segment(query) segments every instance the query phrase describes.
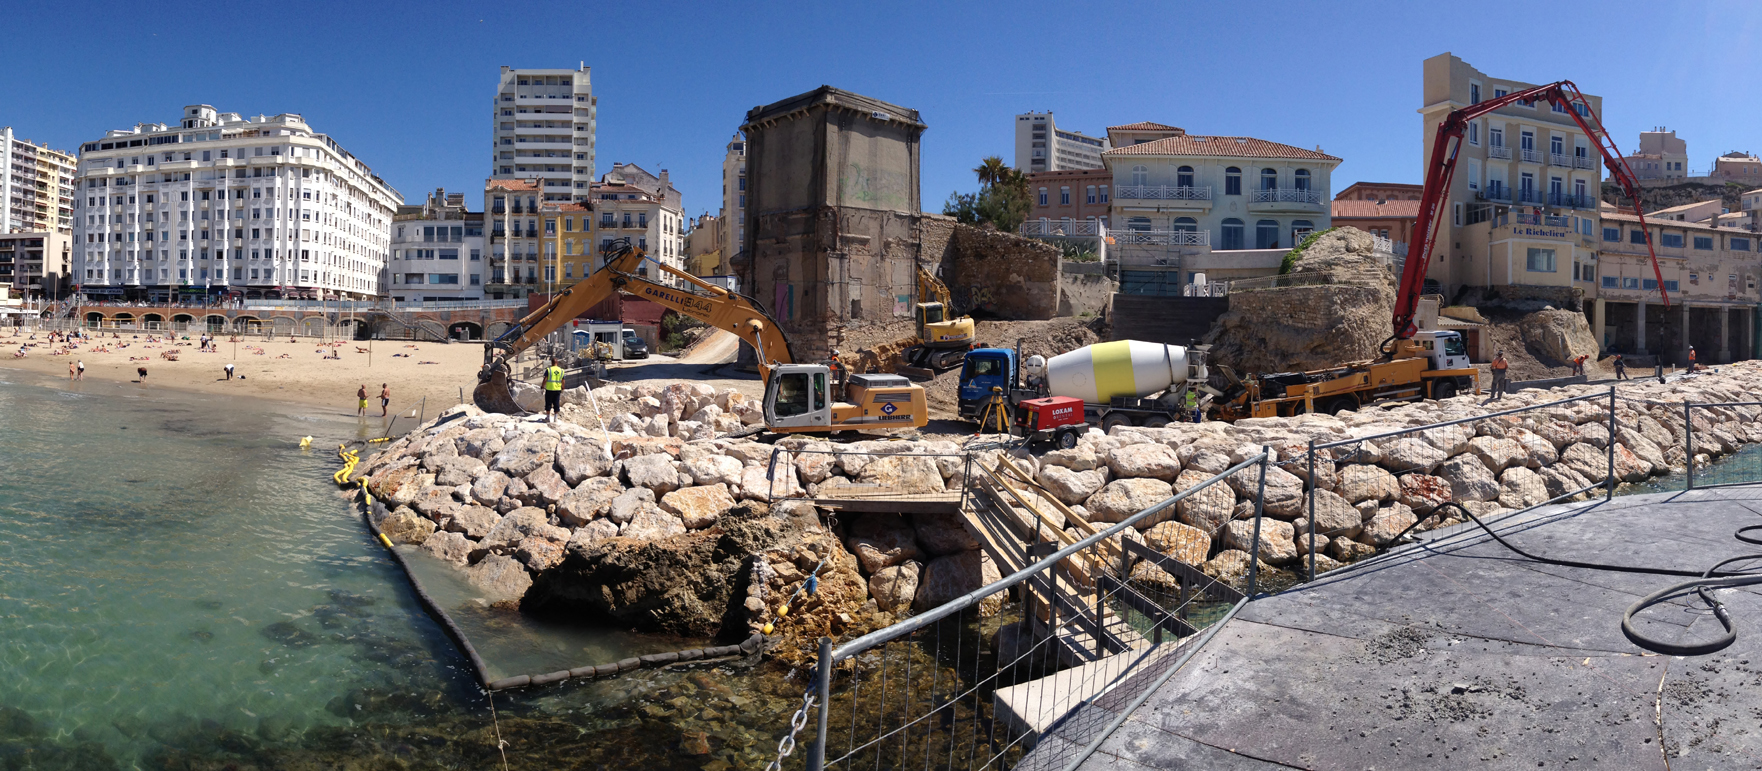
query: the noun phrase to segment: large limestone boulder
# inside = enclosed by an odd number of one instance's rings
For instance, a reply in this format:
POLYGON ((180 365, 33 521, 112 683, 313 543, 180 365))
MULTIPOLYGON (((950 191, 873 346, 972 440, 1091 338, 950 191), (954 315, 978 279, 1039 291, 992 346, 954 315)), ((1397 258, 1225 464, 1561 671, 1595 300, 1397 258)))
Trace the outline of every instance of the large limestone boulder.
MULTIPOLYGON (((924 612, 944 604, 964 594, 1000 580, 1001 576, 996 567, 982 552, 974 550, 937 557, 923 567, 913 605, 915 611, 924 612)), ((1001 592, 984 599, 976 607, 976 616, 982 618, 997 615, 1007 592, 1001 592)))
POLYGON ((1584 314, 1567 310, 1548 309, 1529 314, 1518 322, 1519 331, 1528 349, 1536 354, 1544 364, 1555 366, 1565 365, 1578 355, 1585 355, 1594 360, 1599 352, 1599 347, 1584 314))
POLYGON ((1499 497, 1500 489, 1496 479, 1478 457, 1470 454, 1464 454, 1451 459, 1443 464, 1438 471, 1438 476, 1450 483, 1452 492, 1452 500, 1456 502, 1473 501, 1493 501, 1499 497))
POLYGON ((589 478, 605 476, 612 470, 614 460, 600 443, 588 441, 561 443, 555 450, 555 466, 562 479, 572 487, 589 478))
POLYGON ((883 568, 873 573, 869 580, 869 592, 880 610, 891 613, 909 608, 916 597, 923 565, 914 561, 908 561, 903 563, 883 568))
POLYGON ((746 467, 738 458, 714 452, 708 449, 696 449, 698 445, 688 445, 682 453, 683 472, 698 486, 718 484, 738 485, 746 467))
POLYGON ((578 527, 605 515, 612 504, 626 490, 616 479, 609 477, 594 477, 586 480, 579 486, 565 493, 558 499, 556 511, 560 521, 569 527, 578 527))
POLYGON ((660 540, 686 532, 683 520, 678 516, 663 510, 655 504, 643 504, 638 507, 632 519, 620 529, 620 537, 648 541, 660 540))
POLYGON ((621 525, 632 521, 640 509, 645 506, 656 506, 657 499, 653 491, 646 488, 630 488, 622 491, 612 502, 606 513, 606 517, 616 525, 621 525))
POLYGON ((1538 504, 1548 499, 1547 488, 1542 476, 1524 466, 1514 466, 1503 471, 1499 476, 1501 492, 1496 500, 1502 508, 1519 509, 1538 504))
POLYGON ((455 456, 441 460, 437 465, 435 484, 452 488, 461 485, 468 485, 488 473, 487 464, 476 458, 468 456, 455 456))
POLYGON ((1172 482, 1181 473, 1182 467, 1173 450, 1166 445, 1153 443, 1146 443, 1120 447, 1108 452, 1107 465, 1115 478, 1152 478, 1172 482))
POLYGON ((1399 484, 1394 475, 1381 467, 1366 465, 1349 465, 1340 469, 1336 489, 1336 493, 1354 505, 1366 501, 1384 502, 1393 500, 1399 495, 1399 484))
POLYGON ((763 500, 799 497, 805 494, 792 464, 779 462, 774 469, 768 469, 766 465, 750 466, 743 469, 740 481, 740 497, 744 499, 763 500))
MULTIPOLYGON (((1315 533, 1339 540, 1355 538, 1361 529, 1363 518, 1358 510, 1337 494, 1326 490, 1312 491, 1315 520, 1315 533)), ((1308 516, 1295 520, 1293 526, 1298 531, 1308 533, 1308 516)))
POLYGON ((480 539, 488 534, 502 519, 502 515, 490 508, 478 505, 470 505, 461 507, 453 513, 444 526, 447 531, 461 534, 469 539, 480 539))
POLYGON ((623 461, 625 472, 630 486, 647 488, 655 492, 657 496, 662 496, 681 487, 683 481, 677 471, 673 457, 665 454, 651 454, 636 457, 623 461))
POLYGON ((534 433, 520 436, 504 447, 489 464, 490 468, 513 477, 524 477, 541 466, 551 464, 554 459, 554 451, 558 442, 558 435, 534 433))
POLYGON ((1143 532, 1144 543, 1159 552, 1193 566, 1199 566, 1205 562, 1212 543, 1210 533, 1180 522, 1168 521, 1156 525, 1143 532))
POLYGON ((857 558, 865 573, 874 575, 884 568, 895 566, 917 557, 919 553, 915 529, 899 515, 868 513, 854 516, 848 523, 847 547, 857 558))
MULTIPOLYGON (((1266 472, 1263 500, 1265 516, 1288 520, 1301 516, 1303 489, 1303 481, 1300 477, 1278 466, 1268 465, 1266 472)), ((1227 482, 1236 493, 1238 498, 1251 503, 1260 489, 1260 470, 1257 466, 1244 469, 1228 477, 1227 482)), ((1196 484, 1195 477, 1187 477, 1185 482, 1177 481, 1177 490, 1196 484)), ((1333 466, 1329 463, 1330 472, 1333 466)))
MULTIPOLYGON (((1092 522, 1113 523, 1121 522, 1140 511, 1166 499, 1172 495, 1172 489, 1169 483, 1160 479, 1117 479, 1110 482, 1086 501, 1085 506, 1092 522)), ((1170 518, 1173 512, 1165 511, 1146 519, 1155 521, 1139 522, 1139 529, 1145 529, 1170 518)))
POLYGON ((1039 469, 1038 480, 1055 498, 1068 505, 1079 505, 1101 489, 1107 480, 1105 471, 1097 469, 1077 471, 1065 466, 1046 464, 1039 469))
POLYGON ((1525 454, 1523 461, 1524 465, 1533 470, 1542 468, 1556 462, 1558 458, 1558 451, 1555 444, 1527 429, 1518 427, 1507 430, 1507 438, 1518 442, 1525 454))
POLYGON ((1394 539, 1416 523, 1417 518, 1409 507, 1397 502, 1381 508, 1369 520, 1365 521, 1357 540, 1378 547, 1384 547, 1394 542, 1394 539))
POLYGON ((510 478, 504 474, 492 471, 477 479, 471 489, 471 498, 481 505, 493 508, 503 498, 510 483, 510 478))
POLYGON ((524 507, 511 512, 493 527, 478 544, 478 549, 500 553, 513 553, 528 539, 553 540, 559 547, 569 540, 571 533, 567 529, 551 525, 544 510, 533 507, 524 507))
POLYGON ((964 516, 956 514, 912 514, 910 519, 918 544, 931 555, 947 555, 979 548, 979 543, 966 529, 964 516))
POLYGON ((736 503, 724 483, 718 483, 713 485, 684 488, 667 493, 660 500, 659 505, 663 510, 679 516, 687 529, 700 529, 712 525, 736 503))
POLYGON ((1561 454, 1560 463, 1591 483, 1601 483, 1608 478, 1609 459, 1605 451, 1586 444, 1570 444, 1561 454))
POLYGON ((1652 473, 1661 473, 1669 468, 1662 448, 1637 429, 1626 426, 1619 426, 1617 434, 1617 441, 1636 457, 1652 467, 1652 473))
POLYGON ((1614 447, 1616 479, 1622 482, 1637 482, 1645 480, 1653 471, 1653 464, 1641 458, 1624 446, 1618 444, 1614 447))
POLYGON ((1219 318, 1205 341, 1213 345, 1209 359, 1242 372, 1277 372, 1334 366, 1341 362, 1372 358, 1391 333, 1390 321, 1395 298, 1394 276, 1374 252, 1373 240, 1367 232, 1344 226, 1320 236, 1299 254, 1293 273, 1328 275, 1333 281, 1242 293, 1230 297, 1230 310, 1219 318))
POLYGON ((1480 459, 1489 472, 1496 475, 1515 463, 1526 465, 1528 455, 1523 446, 1514 439, 1480 436, 1468 441, 1468 452, 1480 459))
POLYGON ((426 538, 421 545, 422 551, 442 561, 459 566, 464 566, 472 549, 472 542, 462 534, 455 532, 437 531, 426 538))
POLYGON ((1399 478, 1400 492, 1398 498, 1399 502, 1420 514, 1429 512, 1439 505, 1450 502, 1452 498, 1452 487, 1448 481, 1440 477, 1423 474, 1407 474, 1399 478))
POLYGON ((551 465, 544 465, 536 469, 523 479, 528 490, 527 501, 533 505, 546 506, 557 503, 572 488, 551 465))
POLYGON ((524 565, 512 558, 500 555, 490 555, 466 570, 467 579, 482 591, 486 599, 496 604, 512 603, 520 600, 533 583, 524 565))
POLYGON ((1075 448, 1055 450, 1047 453, 1041 457, 1042 470, 1048 465, 1061 467, 1074 471, 1089 471, 1095 469, 1102 462, 1091 448, 1080 445, 1075 448))
POLYGON ((421 545, 436 529, 436 524, 408 507, 399 507, 379 523, 380 530, 391 542, 421 545))
MULTIPOLYGON (((1292 561, 1298 556, 1294 538, 1294 531, 1292 523, 1263 518, 1260 523, 1258 557, 1263 563, 1277 565, 1292 561)), ((1238 520, 1227 523, 1223 533, 1225 548, 1254 553, 1255 522, 1251 520, 1238 520)))
POLYGON ((944 480, 934 458, 919 456, 890 456, 876 459, 864 465, 856 480, 860 484, 874 485, 896 493, 937 493, 945 491, 944 480))
POLYGON ((1416 471, 1420 473, 1430 473, 1446 460, 1447 456, 1444 451, 1417 437, 1407 436, 1390 441, 1380 447, 1381 456, 1380 464, 1383 468, 1398 472, 1416 471))

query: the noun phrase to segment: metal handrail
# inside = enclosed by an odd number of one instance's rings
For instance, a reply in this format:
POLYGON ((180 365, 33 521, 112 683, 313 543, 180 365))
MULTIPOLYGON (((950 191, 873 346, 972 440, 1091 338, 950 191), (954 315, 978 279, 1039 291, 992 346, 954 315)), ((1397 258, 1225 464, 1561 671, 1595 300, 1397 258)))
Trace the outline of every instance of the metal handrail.
POLYGON ((1118 199, 1151 200, 1198 200, 1208 201, 1212 199, 1212 188, 1208 186, 1132 185, 1125 185, 1114 188, 1114 197, 1118 199))
POLYGON ((1252 191, 1250 203, 1299 203, 1318 204, 1322 201, 1319 191, 1312 189, 1286 188, 1264 189, 1252 191))

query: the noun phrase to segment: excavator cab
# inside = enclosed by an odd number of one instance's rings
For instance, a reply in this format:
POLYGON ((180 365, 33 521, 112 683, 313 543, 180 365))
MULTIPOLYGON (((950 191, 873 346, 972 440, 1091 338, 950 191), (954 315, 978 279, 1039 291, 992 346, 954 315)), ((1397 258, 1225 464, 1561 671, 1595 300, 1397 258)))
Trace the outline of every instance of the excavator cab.
POLYGON ((767 425, 773 428, 825 427, 830 425, 833 381, 829 367, 822 365, 791 365, 774 366, 766 388, 764 411, 767 425))
POLYGON ((763 406, 767 428, 780 433, 844 430, 861 430, 921 427, 927 424, 928 414, 924 391, 901 376, 889 374, 851 374, 843 384, 835 380, 829 367, 821 364, 778 364, 772 368, 767 382, 763 406))

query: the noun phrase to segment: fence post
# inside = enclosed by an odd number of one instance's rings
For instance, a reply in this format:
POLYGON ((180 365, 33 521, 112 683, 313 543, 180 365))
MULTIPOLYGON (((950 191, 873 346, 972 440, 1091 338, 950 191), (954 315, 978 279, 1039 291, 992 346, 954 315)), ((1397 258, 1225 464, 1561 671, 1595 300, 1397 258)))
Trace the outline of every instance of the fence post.
POLYGON ((1310 488, 1307 523, 1309 552, 1307 556, 1308 580, 1313 581, 1315 573, 1315 499, 1319 488, 1316 476, 1316 450, 1314 437, 1308 442, 1308 480, 1310 488))
POLYGON ((1607 448, 1608 454, 1608 476, 1606 480, 1606 501, 1612 501, 1616 481, 1614 472, 1617 423, 1616 418, 1616 388, 1612 384, 1610 388, 1609 411, 1609 440, 1607 448))
POLYGON ((1692 405, 1689 401, 1684 402, 1686 465, 1686 483, 1685 490, 1692 490, 1694 486, 1694 459, 1693 440, 1692 405))
POLYGON ((824 768, 829 717, 829 706, 832 641, 829 637, 822 637, 819 642, 819 657, 816 672, 816 687, 819 702, 818 706, 817 737, 809 754, 808 767, 813 771, 819 771, 824 768))
MULTIPOLYGON (((1258 574, 1258 551, 1260 543, 1265 484, 1271 451, 1270 447, 1263 445, 1262 456, 1260 464, 1260 476, 1255 503, 1254 527, 1252 545, 1254 550, 1251 556, 1247 596, 1253 597, 1256 593, 1258 574)), ((1314 544, 1311 539, 1309 546, 1312 555, 1314 544)))

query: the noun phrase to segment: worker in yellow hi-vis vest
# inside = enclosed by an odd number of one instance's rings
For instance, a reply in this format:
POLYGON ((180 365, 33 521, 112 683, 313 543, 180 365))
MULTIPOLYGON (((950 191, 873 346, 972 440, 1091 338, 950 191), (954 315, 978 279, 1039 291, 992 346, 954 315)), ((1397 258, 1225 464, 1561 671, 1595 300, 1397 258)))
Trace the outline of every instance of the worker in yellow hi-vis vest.
POLYGON ((548 417, 554 418, 560 412, 564 373, 556 359, 552 359, 550 365, 545 371, 544 387, 545 401, 545 411, 548 417))

